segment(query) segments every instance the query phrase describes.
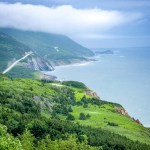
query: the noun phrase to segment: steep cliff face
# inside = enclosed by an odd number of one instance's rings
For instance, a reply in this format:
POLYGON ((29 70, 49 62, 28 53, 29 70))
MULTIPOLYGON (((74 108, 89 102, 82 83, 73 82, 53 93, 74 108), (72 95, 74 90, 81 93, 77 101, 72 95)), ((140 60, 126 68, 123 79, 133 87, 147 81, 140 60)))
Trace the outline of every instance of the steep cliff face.
POLYGON ((26 67, 29 68, 34 69, 32 70, 46 71, 50 71, 54 70, 53 66, 47 61, 42 59, 42 58, 39 57, 35 55, 34 55, 30 57, 26 60, 26 67))
POLYGON ((97 98, 101 100, 99 96, 98 97, 97 93, 91 90, 85 90, 85 93, 90 96, 97 98))
POLYGON ((124 108, 122 108, 118 107, 120 108, 116 107, 116 112, 117 112, 125 116, 129 116, 130 117, 128 113, 124 108))

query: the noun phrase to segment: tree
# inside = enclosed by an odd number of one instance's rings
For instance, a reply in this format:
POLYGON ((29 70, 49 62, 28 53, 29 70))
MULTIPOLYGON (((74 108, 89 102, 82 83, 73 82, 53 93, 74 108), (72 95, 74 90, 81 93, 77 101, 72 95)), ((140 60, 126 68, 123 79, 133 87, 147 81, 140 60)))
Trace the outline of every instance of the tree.
POLYGON ((40 140, 37 145, 36 150, 56 150, 55 142, 54 145, 51 140, 49 135, 48 134, 45 138, 45 139, 40 140))
POLYGON ((27 130, 26 130, 21 137, 21 142, 23 149, 24 150, 33 150, 34 148, 34 143, 33 145, 34 138, 32 134, 27 130))
POLYGON ((75 120, 75 118, 72 114, 68 114, 67 118, 65 119, 70 120, 75 120))
POLYGON ((88 106, 88 104, 86 103, 84 103, 83 108, 87 108, 88 106))
POLYGON ((71 109, 71 105, 70 107, 69 105, 68 112, 73 112, 72 107, 71 109))
POLYGON ((47 129, 47 127, 44 121, 42 120, 35 120, 29 129, 30 129, 31 133, 35 136, 35 138, 41 139, 42 138, 46 135, 47 129))
POLYGON ((87 119, 85 114, 84 113, 80 113, 79 119, 82 120, 86 120, 87 119))
POLYGON ((90 114, 87 114, 86 117, 88 119, 91 117, 90 114))
POLYGON ((15 138, 9 134, 8 135, 6 126, 2 126, 0 123, 0 150, 23 150, 20 142, 17 138, 15 138))

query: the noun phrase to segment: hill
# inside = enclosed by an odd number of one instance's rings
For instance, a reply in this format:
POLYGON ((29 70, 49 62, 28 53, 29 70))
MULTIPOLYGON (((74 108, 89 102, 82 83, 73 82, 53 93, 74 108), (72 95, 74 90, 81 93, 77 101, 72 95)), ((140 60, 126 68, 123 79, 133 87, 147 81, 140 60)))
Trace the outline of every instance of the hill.
POLYGON ((28 52, 32 50, 27 46, 19 42, 10 36, 4 33, 0 32, 0 64, 1 68, 0 66, 0 71, 3 71, 7 66, 8 62, 13 60, 14 58, 17 59, 21 58, 25 53, 26 52, 28 52))
MULTIPOLYGON (((0 125, 0 132, 5 137, 2 139, 6 139, 7 134, 12 134, 14 137, 10 137, 12 140, 15 137, 16 146, 18 137, 21 142, 22 149, 29 146, 36 149, 55 149, 70 149, 70 147, 74 149, 93 149, 116 150, 123 149, 146 150, 150 149, 150 131, 136 122, 126 113, 121 113, 117 110, 125 111, 121 105, 101 100, 97 97, 91 95, 92 91, 82 83, 73 81, 66 82, 52 81, 47 81, 43 80, 41 81, 29 79, 13 79, 3 75, 0 75, 0 125), (6 133, 5 125, 7 128, 8 133, 6 133)), ((0 142, 1 147, 2 143, 6 143, 4 142, 0 142)))
POLYGON ((63 35, 47 33, 39 32, 27 31, 23 31, 14 29, 10 29, 2 28, 4 29, 0 29, 0 31, 10 35, 16 39, 20 42, 28 46, 39 56, 40 56, 54 65, 68 64, 69 63, 81 61, 86 61, 87 59, 87 57, 95 55, 93 53, 93 52, 86 48, 80 45, 68 37, 63 35))
MULTIPOLYGON (((2 32, 0 32, 0 72, 4 71, 6 68, 12 64, 17 60, 23 57, 28 52, 32 51, 32 49, 18 41, 14 38, 7 34, 2 32)), ((41 58, 41 57, 34 53, 24 60, 18 63, 8 74, 13 77, 35 77, 35 74, 39 73, 33 70, 41 70, 41 71, 45 70, 49 71, 54 69, 53 68, 49 62, 41 58)))

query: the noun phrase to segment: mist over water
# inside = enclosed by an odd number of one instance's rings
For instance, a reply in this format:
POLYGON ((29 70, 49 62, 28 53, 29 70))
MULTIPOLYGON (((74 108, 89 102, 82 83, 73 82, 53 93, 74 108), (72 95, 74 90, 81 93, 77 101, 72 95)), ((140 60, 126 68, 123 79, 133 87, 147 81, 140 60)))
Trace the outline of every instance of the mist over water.
POLYGON ((59 80, 74 80, 83 82, 90 88, 98 94, 101 98, 101 99, 113 102, 120 103, 128 112, 132 116, 139 119, 145 126, 150 126, 150 108, 149 110, 150 104, 150 48, 119 48, 117 49, 110 49, 115 53, 111 55, 107 54, 99 56, 98 61, 89 63, 82 65, 64 66, 56 67, 55 71, 49 73, 56 76, 57 76, 59 80))

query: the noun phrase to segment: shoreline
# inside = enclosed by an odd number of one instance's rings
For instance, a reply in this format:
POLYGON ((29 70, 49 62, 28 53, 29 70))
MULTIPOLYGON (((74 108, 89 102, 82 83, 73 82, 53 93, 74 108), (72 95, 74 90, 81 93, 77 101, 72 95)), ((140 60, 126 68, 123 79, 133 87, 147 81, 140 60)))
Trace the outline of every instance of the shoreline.
POLYGON ((55 71, 58 67, 69 67, 74 66, 78 67, 81 66, 85 66, 93 62, 98 61, 100 60, 96 59, 94 58, 96 57, 94 57, 90 58, 90 59, 86 61, 72 62, 73 63, 59 65, 53 66, 54 68, 54 70, 50 71, 40 71, 42 75, 40 76, 45 76, 45 75, 50 77, 50 79, 54 78, 52 79, 56 80, 59 78, 56 76, 51 75, 51 72, 55 71))
POLYGON ((88 64, 92 62, 99 61, 97 57, 96 56, 95 54, 94 56, 86 58, 86 60, 72 60, 72 62, 70 63, 65 63, 67 64, 63 63, 65 64, 56 65, 52 66, 54 67, 54 69, 58 67, 62 67, 75 66, 83 66, 88 64))
MULTIPOLYGON (((66 64, 55 66, 55 68, 61 67, 65 67, 76 66, 83 66, 87 65, 92 62, 95 62, 93 61, 83 61, 74 63, 66 64)), ((95 61, 96 61, 96 60, 95 59, 95 61)))

